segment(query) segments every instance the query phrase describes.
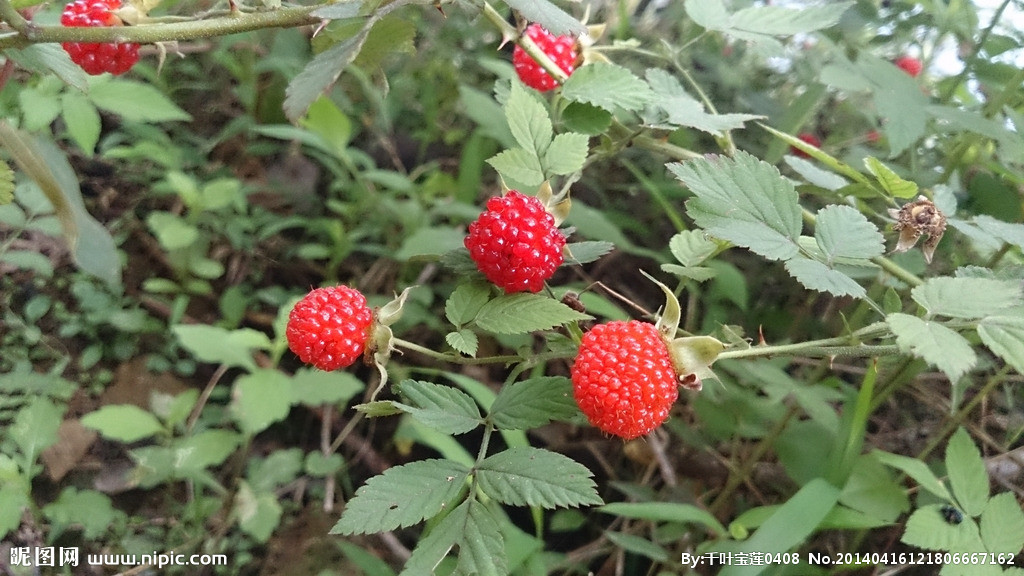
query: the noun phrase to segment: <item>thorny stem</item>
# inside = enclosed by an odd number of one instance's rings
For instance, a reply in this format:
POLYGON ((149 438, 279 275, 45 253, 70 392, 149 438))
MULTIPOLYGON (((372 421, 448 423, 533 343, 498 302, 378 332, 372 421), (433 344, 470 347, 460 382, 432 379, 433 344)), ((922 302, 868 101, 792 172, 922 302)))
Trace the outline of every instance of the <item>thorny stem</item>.
POLYGON ((941 96, 940 101, 946 103, 952 98, 958 86, 964 83, 971 71, 970 61, 975 57, 994 30, 1002 15, 1010 3, 1010 0, 1004 0, 993 14, 992 20, 986 28, 980 34, 978 40, 974 45, 970 57, 964 60, 966 65, 957 77, 949 84, 945 93, 941 96))
POLYGON ((311 14, 323 4, 282 8, 270 11, 247 13, 235 12, 227 16, 195 21, 150 24, 133 26, 89 27, 35 26, 27 23, 19 29, 20 24, 5 12, 8 8, 24 21, 13 9, 7 0, 0 0, 0 17, 22 34, 0 38, 0 49, 18 48, 37 43, 86 42, 115 42, 152 43, 205 38, 275 27, 286 28, 317 24, 322 20, 311 14))
POLYGON ((504 17, 488 3, 483 2, 483 15, 501 32, 504 39, 512 39, 553 78, 561 85, 568 79, 568 75, 556 64, 525 34, 520 34, 518 30, 506 21, 504 17))
POLYGON ((961 407, 955 416, 950 419, 939 434, 934 435, 929 443, 916 458, 924 461, 935 448, 953 433, 953 432, 980 403, 999 385, 1003 383, 1010 370, 1009 365, 1005 365, 1000 371, 993 375, 971 400, 961 407))

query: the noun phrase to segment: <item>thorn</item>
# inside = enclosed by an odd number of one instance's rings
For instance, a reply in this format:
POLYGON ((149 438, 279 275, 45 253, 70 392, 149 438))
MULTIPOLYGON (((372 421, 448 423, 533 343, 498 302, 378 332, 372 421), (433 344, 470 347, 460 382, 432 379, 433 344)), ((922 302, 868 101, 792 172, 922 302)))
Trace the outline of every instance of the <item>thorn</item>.
POLYGON ((759 325, 758 330, 758 336, 759 340, 758 345, 767 345, 763 332, 763 325, 759 325))

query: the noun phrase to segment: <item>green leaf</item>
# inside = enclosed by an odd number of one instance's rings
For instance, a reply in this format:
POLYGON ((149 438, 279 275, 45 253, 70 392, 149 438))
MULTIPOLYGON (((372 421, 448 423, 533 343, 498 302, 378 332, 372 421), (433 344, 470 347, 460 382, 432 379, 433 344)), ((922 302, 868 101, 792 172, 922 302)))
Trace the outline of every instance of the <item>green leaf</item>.
POLYGON ((896 342, 902 352, 912 354, 921 358, 945 372, 952 382, 955 382, 975 365, 977 358, 966 339, 954 331, 934 321, 925 321, 907 314, 897 313, 888 315, 886 319, 896 336, 896 342))
POLYGON ((49 70, 67 84, 81 91, 87 91, 90 76, 85 73, 80 66, 72 62, 68 54, 59 44, 51 43, 35 44, 19 49, 5 49, 5 56, 18 63, 24 68, 41 72, 49 70))
POLYGON ((476 316, 483 305, 490 299, 491 291, 491 285, 480 282, 469 282, 458 285, 446 301, 445 308, 446 317, 455 327, 460 327, 472 321, 476 316))
POLYGON ((249 476, 254 490, 258 492, 270 492, 283 485, 293 481, 300 476, 303 466, 304 453, 300 448, 289 448, 287 449, 279 449, 272 452, 264 459, 254 458, 255 464, 251 469, 249 476))
POLYGON ((455 545, 462 540, 471 506, 478 505, 474 499, 466 499, 446 516, 423 537, 421 537, 399 576, 418 576, 430 574, 434 574, 438 565, 455 545))
POLYGON ((241 480, 235 498, 235 506, 234 511, 237 516, 240 529, 256 541, 262 543, 266 542, 280 523, 283 510, 276 495, 272 492, 256 492, 246 481, 241 480))
POLYGON ((326 372, 304 367, 297 370, 290 380, 291 396, 291 404, 301 404, 313 407, 329 404, 337 404, 346 403, 365 389, 365 383, 350 373, 339 371, 326 372))
POLYGON ((427 426, 446 434, 459 435, 470 431, 481 425, 483 421, 476 403, 469 395, 455 388, 421 381, 405 380, 396 387, 398 393, 409 399, 412 405, 395 402, 395 406, 399 407, 427 426))
POLYGON ((557 36, 564 35, 578 36, 586 32, 586 28, 577 20, 557 6, 546 0, 506 0, 505 3, 510 7, 520 12, 526 20, 541 23, 548 31, 557 36))
POLYGON ((571 381, 564 377, 537 377, 507 385, 502 388, 490 409, 490 418, 498 429, 510 429, 527 430, 545 425, 554 420, 567 420, 580 412, 573 397, 571 381))
POLYGON ((924 462, 918 459, 896 454, 875 450, 870 453, 881 463, 899 470, 911 478, 922 488, 943 500, 951 501, 952 497, 945 486, 924 462))
POLYGON ((843 205, 829 205, 816 214, 815 237, 818 245, 827 257, 827 263, 831 265, 838 258, 869 259, 883 254, 885 250, 884 239, 877 227, 855 208, 843 205))
POLYGON ((829 293, 838 296, 850 296, 863 299, 866 295, 866 290, 849 276, 820 262, 799 256, 785 262, 785 267, 790 274, 806 287, 813 290, 829 293))
POLYGON ((164 428, 158 419, 152 414, 134 405, 126 404, 122 405, 107 405, 82 417, 81 422, 84 426, 94 429, 106 438, 127 443, 135 442, 162 432, 164 428))
MULTIPOLYGON (((22 514, 30 506, 29 491, 18 482, 4 480, 0 485, 0 538, 4 538, 19 527, 22 523, 22 514)), ((0 463, 5 459, 10 460, 6 455, 0 454, 0 463)))
POLYGON ((463 329, 446 334, 445 340, 453 349, 466 356, 475 357, 479 344, 477 335, 471 329, 463 329))
MULTIPOLYGON (((809 537, 835 506, 840 492, 837 488, 820 478, 815 478, 807 483, 783 504, 777 508, 767 520, 763 522, 753 536, 729 551, 769 553, 783 553, 799 545, 809 537)), ((719 576, 731 576, 760 573, 760 567, 742 566, 732 563, 719 572, 719 576)))
POLYGON ((58 432, 66 407, 62 405, 58 405, 46 397, 34 397, 14 415, 13 422, 8 426, 6 436, 26 459, 20 465, 27 473, 31 471, 37 459, 42 451, 56 443, 58 439, 58 432))
POLYGON ((645 77, 653 91, 654 98, 644 113, 644 118, 647 124, 672 128, 682 126, 695 128, 719 137, 726 131, 743 128, 746 121, 765 118, 764 116, 745 114, 711 114, 706 111, 704 105, 686 92, 679 80, 665 70, 653 68, 645 71, 645 77))
POLYGON ((353 535, 383 532, 412 525, 443 512, 463 487, 469 473, 469 468, 452 461, 440 459, 428 459, 390 468, 381 474, 369 479, 348 503, 341 518, 331 530, 331 534, 353 535))
POLYGON ((501 296, 489 301, 481 307, 475 319, 476 325, 486 331, 498 334, 525 334, 548 329, 575 321, 591 319, 591 316, 576 311, 562 303, 547 297, 530 293, 517 293, 501 296))
POLYGON ((320 95, 308 108, 303 118, 299 121, 299 125, 320 137, 327 146, 328 151, 337 156, 343 155, 348 146, 352 135, 352 123, 350 119, 331 99, 324 95, 320 95))
POLYGON ((523 86, 513 82, 508 100, 505 105, 505 114, 512 134, 519 146, 538 157, 542 156, 551 144, 553 131, 552 124, 547 111, 543 104, 523 86))
POLYGON ((932 504, 919 507, 907 520, 905 529, 900 541, 906 544, 927 550, 981 552, 983 547, 977 526, 974 521, 966 517, 960 524, 952 525, 945 521, 942 514, 942 504, 932 504))
POLYGON ((569 130, 591 136, 596 136, 602 134, 611 126, 612 116, 610 112, 602 108, 590 104, 579 102, 572 102, 562 111, 561 118, 569 130))
POLYGON ((90 78, 89 88, 87 95, 96 107, 119 116, 127 121, 144 122, 191 121, 191 116, 175 104, 159 90, 150 84, 105 76, 95 76, 90 78))
POLYGON ((437 259, 444 254, 452 250, 462 247, 466 234, 464 229, 445 226, 424 226, 405 238, 400 248, 392 255, 396 260, 407 261, 421 258, 431 260, 437 259))
POLYGON ((397 54, 403 54, 410 55, 415 53, 415 46, 414 41, 416 33, 415 25, 411 21, 395 16, 388 16, 381 19, 373 25, 354 62, 358 67, 369 70, 380 67, 385 58, 397 54))
POLYGON ((614 113, 616 109, 639 110, 656 96, 648 84, 623 67, 605 62, 595 62, 577 69, 562 86, 562 96, 570 101, 590 104, 614 113))
POLYGON ((33 251, 9 249, 0 253, 0 261, 16 268, 24 270, 29 270, 41 276, 47 278, 53 276, 53 263, 46 255, 33 251))
POLYGON ((371 26, 367 24, 354 36, 337 43, 314 57, 288 84, 284 104, 285 115, 293 122, 298 122, 314 102, 335 83, 344 68, 354 61, 367 37, 371 26))
POLYGON ((172 326, 172 331, 178 338, 182 346, 188 350, 198 359, 205 362, 243 367, 250 371, 256 371, 256 366, 251 354, 254 349, 270 349, 272 345, 268 337, 263 333, 253 329, 243 328, 230 331, 217 326, 196 324, 172 326))
POLYGON ((55 536, 70 527, 75 526, 82 528, 82 537, 89 540, 95 540, 101 537, 114 526, 117 519, 125 514, 114 508, 109 497, 94 490, 79 490, 72 485, 63 489, 57 499, 43 507, 42 512, 50 522, 52 532, 55 536))
POLYGON ((0 158, 0 206, 6 205, 12 202, 14 198, 14 172, 4 160, 0 158))
POLYGON ((1024 375, 1024 318, 1005 316, 985 317, 979 324, 977 330, 982 342, 994 353, 1003 359, 1019 373, 1024 375))
POLYGON ((816 165, 809 161, 794 155, 786 155, 784 159, 785 163, 803 178, 808 183, 826 190, 837 191, 848 185, 850 182, 841 176, 825 170, 820 169, 816 165))
POLYGON ((547 508, 602 504, 590 471, 584 466, 561 454, 532 447, 516 447, 495 454, 482 461, 477 468, 477 477, 481 490, 492 498, 507 505, 520 506, 539 506, 547 508))
POLYGON ((340 454, 333 454, 325 455, 320 452, 311 452, 306 456, 304 468, 311 475, 317 477, 325 477, 333 475, 341 469, 344 464, 344 460, 340 454))
POLYGON ((254 435, 262 431, 272 424, 285 418, 290 410, 292 397, 288 377, 279 371, 270 369, 258 369, 249 374, 242 375, 235 381, 232 393, 231 412, 240 429, 248 435, 254 435))
POLYGON ((677 233, 669 241, 669 248, 674 257, 685 267, 691 267, 698 266, 718 251, 719 247, 718 243, 710 239, 701 230, 688 230, 677 233))
POLYGON ((548 174, 559 175, 569 175, 582 169, 589 150, 589 137, 582 134, 569 132, 556 135, 548 148, 544 157, 543 163, 548 174))
POLYGON ((51 141, 32 137, 0 120, 0 144, 8 149, 12 158, 22 171, 32 178, 50 202, 60 221, 64 237, 74 256, 75 263, 84 271, 101 279, 113 288, 120 289, 121 275, 121 263, 114 241, 105 227, 89 215, 85 208, 77 178, 64 153, 51 141))
POLYGON ((971 439, 969 434, 963 428, 959 428, 952 436, 948 443, 945 455, 945 463, 950 486, 957 501, 966 513, 971 516, 976 516, 980 515, 989 497, 989 479, 985 464, 978 449, 971 439))
POLYGON ((688 16, 696 23, 702 27, 709 30, 725 30, 729 25, 730 19, 730 15, 724 4, 721 0, 685 0, 684 7, 688 16))
POLYGON ((68 91, 63 94, 61 99, 62 105, 62 114, 68 133, 78 146, 91 155, 94 151, 100 135, 101 127, 100 117, 94 105, 81 93, 68 91))
POLYGON ((689 504, 670 502, 640 502, 636 503, 618 502, 601 506, 598 510, 602 512, 628 518, 648 520, 655 522, 668 522, 682 524, 696 524, 706 527, 719 536, 727 535, 727 530, 715 517, 705 510, 696 506, 689 504))
POLYGON ((595 261, 612 251, 616 246, 610 242, 596 241, 569 242, 566 246, 568 253, 565 263, 572 264, 584 264, 595 261))
POLYGON ((1024 546, 1024 513, 1012 492, 1003 492, 992 497, 985 506, 981 514, 980 523, 980 535, 987 551, 995 553, 1017 554, 1024 546))
POLYGON ((210 429, 201 431, 182 439, 174 444, 176 469, 183 471, 197 471, 222 464, 241 444, 243 439, 239 434, 228 430, 218 429, 210 429))
POLYGON ((714 236, 744 247, 769 259, 775 260, 792 258, 798 251, 797 241, 802 225, 797 193, 790 182, 782 177, 776 168, 744 152, 738 152, 735 157, 713 156, 691 161, 684 164, 672 163, 667 166, 697 197, 686 201, 687 212, 698 224, 714 236))
POLYGON ((658 562, 668 562, 669 558, 668 551, 664 548, 656 543, 646 538, 636 535, 627 533, 610 531, 605 531, 604 534, 612 544, 632 554, 649 558, 658 562))
POLYGON ((787 36, 829 28, 837 24, 843 15, 855 2, 847 1, 845 2, 831 2, 826 5, 809 6, 797 9, 777 6, 758 6, 742 9, 733 14, 730 20, 730 29, 726 33, 734 33, 741 31, 746 34, 781 36, 787 36))
POLYGON ((180 250, 191 246, 200 236, 198 228, 188 223, 178 215, 161 211, 150 212, 146 219, 146 223, 156 236, 162 247, 169 251, 180 250))
POLYGON ((469 500, 469 513, 461 532, 458 561, 456 572, 464 575, 481 576, 504 576, 508 574, 507 554, 498 521, 486 505, 475 500, 469 500))
POLYGON ((1006 222, 987 215, 979 215, 972 220, 980 229, 996 237, 1005 242, 1016 246, 1024 251, 1024 224, 1006 222))
POLYGON ((974 319, 997 314, 1014 306, 1024 304, 1019 282, 982 278, 935 277, 914 288, 911 293, 914 300, 928 311, 929 315, 939 315, 957 318, 974 319))
POLYGON ((533 152, 520 148, 513 148, 497 154, 486 161, 505 178, 530 186, 536 186, 544 181, 544 173, 538 158, 533 152))
POLYGON ((856 71, 870 82, 873 102, 879 115, 886 120, 883 129, 890 146, 890 156, 895 156, 908 148, 924 134, 929 116, 927 109, 929 102, 928 98, 921 90, 916 80, 890 62, 869 54, 861 52, 856 64, 856 71))
POLYGON ((877 159, 869 156, 864 159, 865 165, 869 172, 874 175, 883 189, 891 195, 898 198, 912 198, 918 193, 918 187, 916 183, 904 180, 893 171, 877 159))

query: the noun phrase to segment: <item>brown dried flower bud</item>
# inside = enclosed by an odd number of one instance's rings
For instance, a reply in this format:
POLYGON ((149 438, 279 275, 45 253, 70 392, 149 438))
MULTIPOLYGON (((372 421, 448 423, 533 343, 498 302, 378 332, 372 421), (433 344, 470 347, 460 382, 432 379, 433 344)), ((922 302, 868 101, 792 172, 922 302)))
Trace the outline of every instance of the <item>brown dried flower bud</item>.
POLYGON ((913 202, 908 203, 897 209, 889 209, 889 214, 897 220, 893 228, 900 233, 899 239, 893 252, 904 252, 915 246, 919 238, 923 235, 929 236, 922 247, 922 252, 927 262, 931 263, 935 249, 944 234, 947 223, 946 217, 931 200, 922 195, 913 202))

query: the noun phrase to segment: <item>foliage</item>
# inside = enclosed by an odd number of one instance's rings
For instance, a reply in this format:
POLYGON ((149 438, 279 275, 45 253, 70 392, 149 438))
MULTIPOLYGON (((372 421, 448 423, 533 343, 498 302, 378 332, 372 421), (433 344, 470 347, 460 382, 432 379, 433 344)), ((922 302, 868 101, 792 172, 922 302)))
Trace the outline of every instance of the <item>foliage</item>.
POLYGON ((516 1, 212 4, 129 2, 118 13, 127 26, 70 29, 53 24, 62 7, 29 0, 0 0, 0 538, 12 544, 12 574, 33 573, 17 550, 77 547, 83 552, 221 554, 228 560, 209 573, 434 574, 674 573, 786 575, 912 569, 914 564, 943 564, 942 574, 1020 574, 1024 521, 1018 487, 1024 341, 1024 32, 1011 26, 1012 1, 988 11, 978 3, 682 1, 608 6, 516 1), (669 422, 646 438, 624 443, 596 434, 574 403, 568 366, 592 323, 633 318, 654 322, 692 367, 669 422), (539 197, 568 236, 564 263, 540 293, 503 294, 478 273, 462 241, 487 198, 510 188, 539 197), (388 322, 368 365, 327 373, 300 366, 283 337, 290 309, 310 287, 342 283, 358 287, 388 322), (516 79, 505 42, 538 52, 523 30, 532 21, 581 39, 582 63, 552 93, 537 94, 516 79), (60 41, 145 43, 143 61, 124 77, 88 77, 69 60, 60 41), (900 55, 918 58, 925 72, 913 77, 893 63, 900 55))

